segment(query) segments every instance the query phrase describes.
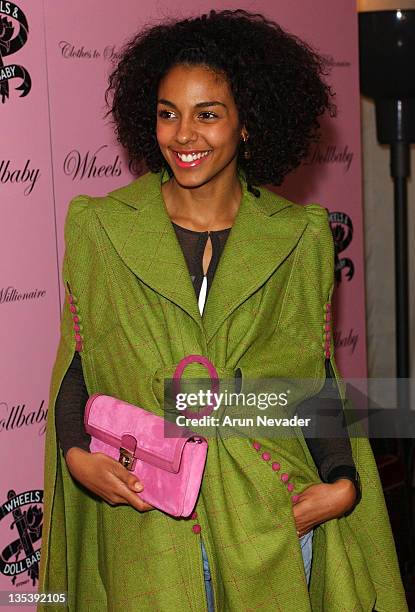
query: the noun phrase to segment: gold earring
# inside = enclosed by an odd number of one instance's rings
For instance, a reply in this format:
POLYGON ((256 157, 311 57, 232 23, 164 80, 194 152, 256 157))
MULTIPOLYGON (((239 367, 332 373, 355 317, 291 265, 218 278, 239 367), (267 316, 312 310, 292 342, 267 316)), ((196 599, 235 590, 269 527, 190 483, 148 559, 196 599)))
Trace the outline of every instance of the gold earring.
POLYGON ((247 135, 245 135, 241 138, 243 139, 244 147, 244 154, 243 152, 244 157, 246 160, 250 159, 251 155, 251 154, 247 146, 247 142, 249 138, 249 136, 247 135))

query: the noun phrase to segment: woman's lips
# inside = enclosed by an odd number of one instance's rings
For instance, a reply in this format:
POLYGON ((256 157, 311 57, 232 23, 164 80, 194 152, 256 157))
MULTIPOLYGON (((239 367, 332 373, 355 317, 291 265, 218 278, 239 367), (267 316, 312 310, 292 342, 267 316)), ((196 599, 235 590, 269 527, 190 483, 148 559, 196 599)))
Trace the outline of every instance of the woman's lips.
MULTIPOLYGON (((174 159, 177 165, 181 168, 193 168, 202 164, 205 160, 209 158, 212 151, 201 151, 198 153, 207 153, 199 158, 189 161, 181 160, 177 151, 172 151, 174 159)), ((192 154, 192 152, 183 152, 182 155, 188 155, 192 154)))

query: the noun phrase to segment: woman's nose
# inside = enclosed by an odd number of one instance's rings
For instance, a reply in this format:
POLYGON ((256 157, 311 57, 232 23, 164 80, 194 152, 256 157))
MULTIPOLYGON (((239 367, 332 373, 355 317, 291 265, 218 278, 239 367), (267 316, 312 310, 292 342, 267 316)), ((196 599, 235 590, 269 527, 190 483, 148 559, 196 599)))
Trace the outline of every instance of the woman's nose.
POLYGON ((196 135, 193 123, 191 120, 184 120, 182 119, 179 124, 176 134, 176 139, 180 144, 184 144, 190 141, 195 141, 196 135))

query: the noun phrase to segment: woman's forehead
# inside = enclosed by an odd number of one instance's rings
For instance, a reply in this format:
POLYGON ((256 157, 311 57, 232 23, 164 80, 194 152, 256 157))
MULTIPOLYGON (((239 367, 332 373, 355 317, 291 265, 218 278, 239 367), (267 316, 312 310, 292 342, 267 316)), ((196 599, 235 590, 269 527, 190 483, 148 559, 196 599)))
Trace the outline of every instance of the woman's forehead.
POLYGON ((219 95, 227 97, 231 96, 231 92, 226 76, 208 66, 200 65, 190 65, 180 64, 172 67, 160 81, 159 86, 159 96, 164 92, 170 91, 176 95, 190 94, 196 96, 202 95, 202 97, 208 93, 215 93, 219 95))

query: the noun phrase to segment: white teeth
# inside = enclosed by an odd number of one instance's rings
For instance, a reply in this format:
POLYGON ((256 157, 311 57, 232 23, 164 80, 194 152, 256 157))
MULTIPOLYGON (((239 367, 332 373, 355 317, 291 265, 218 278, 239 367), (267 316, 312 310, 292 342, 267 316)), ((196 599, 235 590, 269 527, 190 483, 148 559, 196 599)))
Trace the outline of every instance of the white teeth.
POLYGON ((181 161, 188 163, 189 163, 196 160, 206 156, 210 153, 210 151, 206 151, 201 153, 195 154, 187 154, 177 153, 181 161))
POLYGON ((181 159, 185 162, 190 162, 196 159, 196 158, 197 157, 190 154, 188 155, 183 155, 181 159))

